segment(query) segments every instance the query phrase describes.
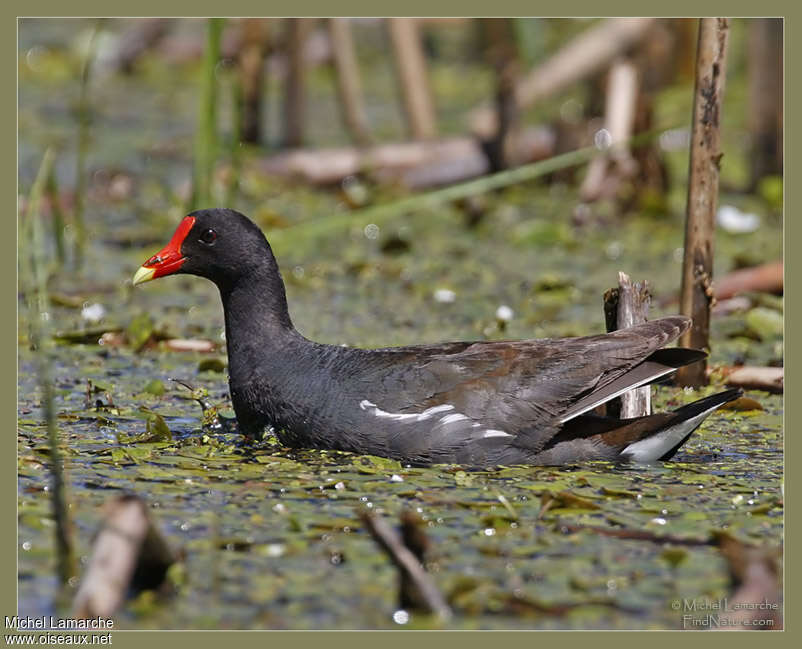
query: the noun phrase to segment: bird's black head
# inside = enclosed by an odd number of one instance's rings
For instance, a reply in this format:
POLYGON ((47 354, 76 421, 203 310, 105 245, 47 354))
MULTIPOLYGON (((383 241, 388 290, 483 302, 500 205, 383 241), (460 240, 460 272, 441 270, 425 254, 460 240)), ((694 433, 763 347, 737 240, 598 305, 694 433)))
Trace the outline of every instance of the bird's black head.
POLYGON ((133 280, 134 285, 164 276, 179 273, 193 274, 211 280, 222 289, 235 283, 240 279, 257 271, 277 272, 277 266, 270 247, 260 228, 244 215, 231 209, 218 208, 194 211, 185 217, 179 225, 168 245, 147 261, 136 273, 133 280))

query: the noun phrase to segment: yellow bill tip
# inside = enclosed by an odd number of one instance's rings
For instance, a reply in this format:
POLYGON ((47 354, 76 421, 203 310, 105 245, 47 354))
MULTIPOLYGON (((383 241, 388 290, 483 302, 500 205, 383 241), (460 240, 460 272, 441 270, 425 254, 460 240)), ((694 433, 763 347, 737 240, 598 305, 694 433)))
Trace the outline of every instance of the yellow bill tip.
POLYGON ((155 270, 154 268, 148 268, 143 266, 138 269, 133 278, 132 282, 134 286, 151 280, 154 278, 155 270))

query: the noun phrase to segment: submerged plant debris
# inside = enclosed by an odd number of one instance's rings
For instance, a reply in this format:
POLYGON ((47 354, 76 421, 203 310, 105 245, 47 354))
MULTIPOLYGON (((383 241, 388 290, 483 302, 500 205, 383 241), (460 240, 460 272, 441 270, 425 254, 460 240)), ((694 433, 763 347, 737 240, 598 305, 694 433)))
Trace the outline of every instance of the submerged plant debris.
MULTIPOLYGON (((141 594, 118 614, 122 628, 430 628, 438 623, 417 613, 398 614, 396 571, 359 523, 360 507, 382 513, 394 524, 405 507, 418 513, 432 542, 426 565, 454 612, 448 628, 517 629, 678 629, 683 621, 671 604, 678 599, 721 598, 732 592, 726 559, 708 540, 722 531, 749 544, 779 549, 783 533, 783 395, 749 390, 742 410, 722 410, 708 419, 672 462, 643 466, 594 463, 565 467, 505 467, 482 471, 453 466, 411 468, 391 460, 337 452, 284 449, 271 436, 252 445, 220 424, 219 415, 232 417, 226 384, 222 309, 212 284, 180 275, 133 290, 129 279, 140 263, 165 243, 183 214, 182 189, 190 175, 196 67, 163 65, 146 56, 136 77, 104 76, 94 81, 85 218, 89 239, 80 271, 67 263, 52 275, 49 317, 56 325, 53 377, 77 553, 84 567, 105 501, 125 491, 144 497, 164 537, 184 558, 168 572, 171 589, 141 594), (684 545, 599 534, 596 528, 641 531, 698 542, 684 545), (129 180, 124 198, 108 190, 115 177, 129 180), (176 339, 210 345, 170 345, 176 339)), ((651 316, 674 313, 680 274, 686 153, 666 153, 675 178, 666 212, 621 215, 602 204, 582 223, 573 218, 578 201, 573 187, 527 183, 486 196, 484 219, 469 228, 459 205, 413 212, 381 227, 366 222, 306 240, 298 230, 275 251, 286 282, 291 315, 301 333, 321 342, 372 347, 447 340, 551 337, 600 333, 604 328, 602 293, 616 282, 618 269, 650 282, 655 296, 651 316), (496 316, 503 305, 513 316, 496 316)), ((20 308, 18 436, 19 615, 67 614, 56 583, 46 432, 24 311, 20 308)), ((68 108, 78 95, 74 75, 79 35, 91 22, 46 21, 49 45, 23 23, 20 33, 20 184, 29 187, 45 143, 71 141, 75 121, 68 108)), ((314 190, 264 176, 256 150, 245 152, 235 207, 257 220, 266 232, 349 209, 336 191, 314 190)), ((782 365, 782 300, 755 297, 747 307, 713 318, 711 365, 782 365)), ((716 277, 740 265, 781 258, 783 226, 778 212, 756 197, 735 195, 726 200, 761 216, 761 227, 750 233, 717 232, 716 277)), ((371 117, 382 137, 401 136, 392 86, 380 81, 386 70, 376 62, 365 70, 366 91, 377 102, 371 117)), ((432 78, 438 92, 451 93, 453 104, 471 106, 486 88, 453 83, 455 64, 437 60, 432 78)), ((654 388, 656 409, 674 408, 722 388, 714 384, 695 393, 669 386, 654 388)), ((331 111, 331 79, 318 69, 310 79, 311 111, 331 111)), ((328 119, 311 120, 312 138, 322 144, 337 144, 328 119)), ((70 155, 58 156, 60 187, 72 187, 70 155)), ((740 174, 744 152, 731 143, 722 172, 726 181, 730 160, 740 174)), ((736 79, 727 88, 728 103, 744 95, 744 81, 736 79)), ((444 116, 444 128, 459 131, 460 115, 444 116)), ((744 125, 725 109, 730 134, 744 125)), ((376 201, 392 199, 390 190, 371 188, 376 201)), ((222 105, 221 124, 230 124, 230 106, 222 105)))

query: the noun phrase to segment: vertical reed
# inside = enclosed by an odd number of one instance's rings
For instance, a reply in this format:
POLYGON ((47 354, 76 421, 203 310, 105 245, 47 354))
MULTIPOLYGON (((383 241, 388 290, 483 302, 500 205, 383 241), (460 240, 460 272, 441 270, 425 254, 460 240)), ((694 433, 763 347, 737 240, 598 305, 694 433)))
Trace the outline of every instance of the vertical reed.
POLYGON ((46 182, 46 191, 49 201, 52 218, 53 237, 57 256, 57 260, 60 265, 64 264, 66 257, 64 234, 65 221, 64 216, 59 199, 59 190, 56 176, 55 165, 51 169, 46 182))
POLYGON ((47 149, 30 193, 25 221, 26 245, 25 253, 22 257, 33 282, 27 294, 28 315, 30 327, 30 339, 35 352, 38 377, 42 395, 41 402, 47 428, 51 475, 51 503, 55 523, 57 570, 60 581, 65 583, 76 574, 64 475, 59 438, 50 363, 48 293, 48 266, 41 212, 41 204, 48 180, 52 173, 53 152, 47 149))
MULTIPOLYGON (((710 316, 713 299, 713 254, 715 227, 715 216, 718 198, 720 161, 722 157, 720 127, 730 23, 728 18, 700 18, 697 50, 692 129, 689 165, 689 179, 680 306, 681 313, 692 318, 693 324, 679 339, 683 347, 710 350, 710 316)), ((677 373, 677 382, 683 386, 698 387, 707 383, 705 360, 681 368, 677 373)))
POLYGON ((78 138, 74 211, 75 241, 75 263, 78 267, 82 266, 86 244, 86 229, 84 217, 86 184, 86 161, 90 138, 90 127, 92 121, 90 91, 90 85, 92 66, 95 57, 98 37, 102 21, 98 19, 90 36, 86 51, 82 62, 80 94, 77 109, 78 131, 78 138))
POLYGON ((221 41, 224 19, 218 18, 209 18, 207 25, 207 42, 202 66, 201 93, 199 108, 199 119, 195 142, 192 197, 190 206, 192 210, 204 207, 210 207, 212 175, 217 148, 216 124, 217 120, 217 96, 216 67, 220 57, 221 41))
POLYGON ((225 199, 224 203, 226 207, 236 209, 235 203, 239 188, 239 180, 241 169, 242 126, 245 121, 244 117, 245 105, 242 80, 238 74, 233 74, 231 83, 232 105, 232 129, 229 152, 230 173, 226 184, 225 199))

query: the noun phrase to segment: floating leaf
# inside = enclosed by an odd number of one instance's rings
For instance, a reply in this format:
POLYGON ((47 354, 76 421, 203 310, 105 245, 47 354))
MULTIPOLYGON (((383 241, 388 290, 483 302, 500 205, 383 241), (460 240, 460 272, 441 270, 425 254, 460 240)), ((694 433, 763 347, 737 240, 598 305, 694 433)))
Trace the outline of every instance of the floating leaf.
POLYGON ((155 396, 163 396, 165 393, 165 387, 162 381, 158 379, 153 379, 147 383, 143 390, 145 392, 151 394, 155 396))
POLYGON ((225 372, 226 364, 221 358, 208 358, 200 361, 198 365, 198 372, 211 372, 220 373, 225 372))

